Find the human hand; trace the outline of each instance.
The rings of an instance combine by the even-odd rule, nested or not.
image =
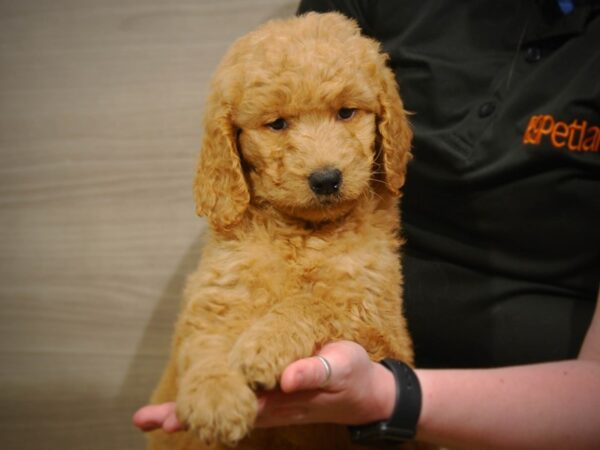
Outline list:
[[[317,353],[328,360],[331,367],[331,378],[323,385],[327,375],[325,367],[319,359],[314,357],[305,358],[294,362],[285,369],[281,377],[279,389],[258,393],[259,411],[255,427],[271,427],[295,424],[318,423],[361,424],[384,419],[390,416],[394,407],[395,391],[395,383],[392,374],[382,366],[371,361],[366,352],[360,345],[349,341],[339,341],[325,346]],[[181,431],[184,426],[177,420],[174,402],[157,405],[148,405],[137,411],[133,419],[135,425],[143,431],[148,431],[161,428],[167,432]]]
[[[327,372],[323,364],[318,358],[312,357],[299,360],[289,365],[282,374],[279,389],[259,394],[259,414],[255,426],[260,427],[268,427],[312,423],[334,423],[351,425],[360,424],[381,420],[390,416],[394,408],[395,384],[392,374],[382,366],[371,361],[366,352],[360,345],[349,341],[340,341],[325,345],[318,353],[329,362],[331,369],[331,378],[325,383]]]

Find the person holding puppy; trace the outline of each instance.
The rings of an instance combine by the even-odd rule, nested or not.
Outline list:
[[[298,12],[337,10],[356,20],[365,34],[379,40],[387,52],[414,129],[413,160],[410,164],[402,202],[405,311],[414,342],[418,369],[406,374],[370,360],[363,348],[352,342],[332,342],[319,350],[319,356],[296,361],[283,372],[279,391],[260,394],[259,427],[321,422],[348,424],[356,440],[387,441],[413,438],[448,447],[488,449],[501,448],[599,448],[600,442],[600,313],[598,291],[600,280],[600,147],[600,1],[472,1],[466,2],[345,0],[303,0]],[[148,406],[139,411],[134,421],[142,429],[161,427],[170,432],[180,428],[172,404]]]

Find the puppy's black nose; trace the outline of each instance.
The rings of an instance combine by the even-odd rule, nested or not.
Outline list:
[[[332,168],[326,168],[314,171],[308,178],[309,184],[312,191],[318,195],[330,195],[338,192],[342,181],[342,174],[338,169]]]

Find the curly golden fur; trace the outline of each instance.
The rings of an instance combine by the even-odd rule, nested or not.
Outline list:
[[[398,200],[410,151],[411,133],[392,72],[386,65],[386,58],[375,41],[362,36],[357,25],[339,14],[310,14],[292,19],[270,22],[234,43],[215,74],[207,106],[203,142],[194,189],[198,214],[207,216],[211,231],[197,271],[190,276],[184,295],[184,305],[175,330],[171,359],[151,401],[155,402],[176,401],[178,416],[189,431],[168,435],[161,431],[152,432],[150,449],[197,449],[238,444],[241,449],[351,449],[344,427],[325,425],[252,431],[257,412],[256,389],[275,387],[284,368],[296,359],[310,356],[328,341],[347,339],[361,343],[375,360],[389,355],[412,363],[412,346],[402,314]],[[311,184],[311,176],[318,171],[340,175],[323,192]]]

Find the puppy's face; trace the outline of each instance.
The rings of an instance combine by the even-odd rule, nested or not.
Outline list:
[[[375,114],[355,98],[341,94],[327,102],[321,100],[317,106],[287,99],[273,100],[265,111],[252,111],[238,116],[240,152],[245,163],[253,198],[259,202],[267,202],[287,214],[307,220],[331,219],[347,212],[361,196],[369,192],[373,166],[373,153],[376,135],[375,128]],[[303,104],[307,107],[297,107]]]
[[[240,102],[234,108],[233,120],[238,130],[238,145],[246,170],[252,196],[255,202],[266,202],[287,214],[307,220],[323,220],[335,218],[351,209],[359,198],[369,193],[374,176],[374,153],[376,137],[376,113],[379,107],[375,86],[372,77],[372,63],[355,49],[348,48],[343,39],[312,39],[301,40],[280,37],[258,43],[253,50],[254,58],[246,60],[244,85]]]
[[[207,214],[215,228],[224,229],[237,223],[250,203],[259,207],[269,205],[290,216],[316,222],[335,219],[347,213],[365,196],[399,196],[410,148],[411,134],[396,87],[394,76],[376,42],[362,36],[356,24],[338,14],[310,14],[302,17],[272,22],[238,40],[226,55],[215,76],[205,117],[205,133],[195,186],[198,214]]]

